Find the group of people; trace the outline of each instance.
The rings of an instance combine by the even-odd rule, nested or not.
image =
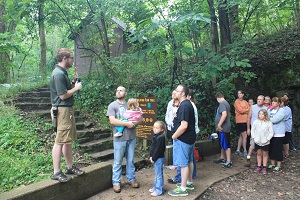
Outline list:
[[[250,103],[244,100],[244,92],[240,89],[238,92],[238,97],[234,104],[236,120],[236,132],[239,137],[237,148],[235,153],[241,156],[245,156],[245,166],[250,167],[250,158],[255,150],[257,154],[257,166],[254,172],[259,172],[265,175],[268,171],[272,171],[278,173],[282,172],[282,164],[283,158],[288,158],[290,149],[296,151],[293,140],[292,129],[292,107],[289,103],[288,95],[286,93],[281,97],[273,97],[272,99],[268,96],[259,95],[257,98],[257,104],[253,104],[253,99]],[[247,148],[247,138],[250,138],[249,150]],[[241,147],[243,148],[243,152],[241,151]],[[270,160],[270,164],[268,165],[269,160]]]
[[[153,126],[153,131],[154,135],[152,141],[150,151],[150,162],[154,164],[155,175],[153,187],[149,189],[150,196],[161,196],[164,192],[164,179],[163,172],[166,143],[166,136],[172,139],[173,143],[173,162],[178,168],[178,175],[181,180],[177,182],[176,188],[167,193],[172,196],[188,196],[187,190],[194,190],[194,185],[192,181],[193,171],[195,174],[194,165],[194,145],[196,138],[196,134],[199,133],[197,108],[192,101],[193,97],[191,91],[185,85],[180,85],[173,91],[172,100],[167,110],[166,119],[167,125],[162,121],[156,121]],[[113,174],[112,179],[114,192],[118,193],[121,192],[122,160],[126,156],[126,176],[129,183],[133,188],[138,188],[139,184],[135,178],[135,169],[133,161],[136,138],[135,129],[136,125],[143,121],[142,115],[138,113],[138,117],[134,120],[128,120],[126,113],[129,110],[134,110],[139,113],[142,113],[142,110],[136,106],[134,109],[131,109],[130,102],[126,102],[125,98],[127,94],[125,88],[121,86],[117,88],[116,94],[117,100],[111,103],[108,107],[106,115],[108,117],[113,129],[114,136],[114,155]],[[114,135],[122,131],[123,133],[119,135]]]
[[[248,102],[244,100],[244,92],[240,90],[234,105],[236,117],[236,131],[239,137],[236,154],[246,157],[246,162],[250,165],[250,157],[255,149],[257,153],[257,167],[254,171],[265,174],[269,169],[278,173],[282,172],[282,166],[283,157],[288,157],[289,145],[292,138],[292,109],[288,102],[288,96],[270,98],[260,95],[257,99],[257,104],[253,104],[253,100]],[[177,175],[167,182],[176,184],[176,188],[167,192],[172,196],[188,196],[188,190],[194,190],[194,185],[192,179],[196,177],[196,169],[194,151],[194,146],[196,138],[200,131],[198,125],[198,114],[193,95],[193,91],[181,84],[172,92],[172,99],[168,104],[165,121],[156,121],[153,126],[153,139],[150,150],[150,162],[154,163],[155,178],[153,187],[148,190],[152,196],[162,195],[164,191],[164,181],[163,170],[166,139],[173,144],[173,165],[177,167]],[[61,182],[67,182],[71,179],[64,174],[82,175],[86,172],[75,167],[72,162],[72,143],[77,137],[73,107],[74,101],[73,94],[82,89],[81,82],[77,81],[78,76],[75,69],[72,82],[69,80],[67,70],[73,66],[73,52],[65,48],[60,48],[56,55],[58,62],[50,78],[51,100],[52,104],[51,113],[55,110],[57,111],[57,128],[55,142],[52,152],[54,170],[51,179]],[[138,188],[139,184],[136,180],[134,161],[134,155],[136,144],[136,126],[143,121],[142,112],[136,99],[125,100],[127,93],[125,87],[119,86],[116,91],[116,100],[109,105],[106,115],[112,127],[114,135],[114,161],[112,171],[113,190],[117,193],[121,192],[122,163],[125,156],[126,160],[126,176],[129,184],[134,188]],[[231,125],[230,120],[231,116],[230,105],[225,99],[223,94],[219,92],[215,96],[219,104],[215,119],[215,127],[218,134],[221,150],[220,158],[213,162],[221,164],[226,168],[232,168],[230,138]],[[61,156],[65,157],[67,167],[65,173],[62,172],[60,164]],[[247,152],[247,139],[250,135],[250,146]],[[284,146],[284,155],[281,151]],[[270,158],[270,166],[267,165]],[[294,146],[290,147],[295,150]]]

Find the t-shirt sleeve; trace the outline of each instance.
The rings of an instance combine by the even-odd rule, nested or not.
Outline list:
[[[225,104],[221,103],[220,102],[218,113],[219,112],[220,116],[222,113],[222,112],[226,111],[226,107]]]
[[[108,109],[106,115],[107,117],[112,116],[116,117],[114,116],[116,116],[115,110],[112,102],[108,107]]]

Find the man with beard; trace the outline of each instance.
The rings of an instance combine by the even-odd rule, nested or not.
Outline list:
[[[66,172],[68,174],[82,175],[85,172],[77,168],[72,164],[72,142],[77,139],[77,135],[73,107],[74,101],[73,94],[78,91],[82,89],[81,82],[76,81],[77,79],[77,74],[75,70],[73,80],[71,85],[68,75],[67,70],[72,67],[74,58],[71,50],[64,48],[60,48],[56,55],[58,63],[52,73],[50,80],[50,90],[52,106],[51,110],[52,118],[53,116],[52,110],[57,111],[57,131],[54,145],[52,150],[52,154],[54,169],[51,179],[56,180],[60,182],[68,182],[71,178],[66,176],[60,169],[60,163],[62,152],[65,158],[67,167]]]
[[[176,96],[180,103],[175,117],[173,121],[172,133],[173,145],[173,164],[178,167],[181,167],[181,183],[178,183],[176,189],[168,191],[169,196],[187,196],[188,194],[187,190],[194,190],[194,185],[192,181],[192,175],[194,167],[193,163],[193,159],[194,155],[193,153],[195,140],[196,140],[195,119],[194,109],[191,101],[186,98],[189,94],[189,90],[186,86],[182,85],[178,85],[176,89]]]
[[[124,126],[125,128],[121,137],[114,137],[114,162],[112,172],[112,178],[113,188],[114,192],[119,193],[121,192],[121,187],[122,165],[123,157],[126,156],[126,176],[129,183],[133,188],[138,188],[140,184],[136,181],[135,177],[134,155],[136,143],[136,125],[143,121],[143,117],[138,121],[121,121],[125,118],[123,115],[127,108],[127,103],[125,99],[126,95],[127,95],[125,87],[119,86],[116,91],[116,96],[117,100],[111,103],[108,108],[106,115],[108,117],[113,130],[113,134],[117,133],[116,126]]]

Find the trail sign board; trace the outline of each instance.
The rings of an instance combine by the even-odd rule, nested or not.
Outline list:
[[[152,140],[153,132],[153,125],[154,123],[157,119],[157,102],[155,97],[139,97],[137,99],[139,103],[140,108],[142,109],[143,113],[144,122],[142,123],[137,126],[136,133],[137,137],[143,139]]]

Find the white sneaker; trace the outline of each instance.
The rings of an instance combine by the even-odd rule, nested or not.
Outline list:
[[[123,135],[121,132],[118,132],[114,134],[114,137],[119,137]]]

